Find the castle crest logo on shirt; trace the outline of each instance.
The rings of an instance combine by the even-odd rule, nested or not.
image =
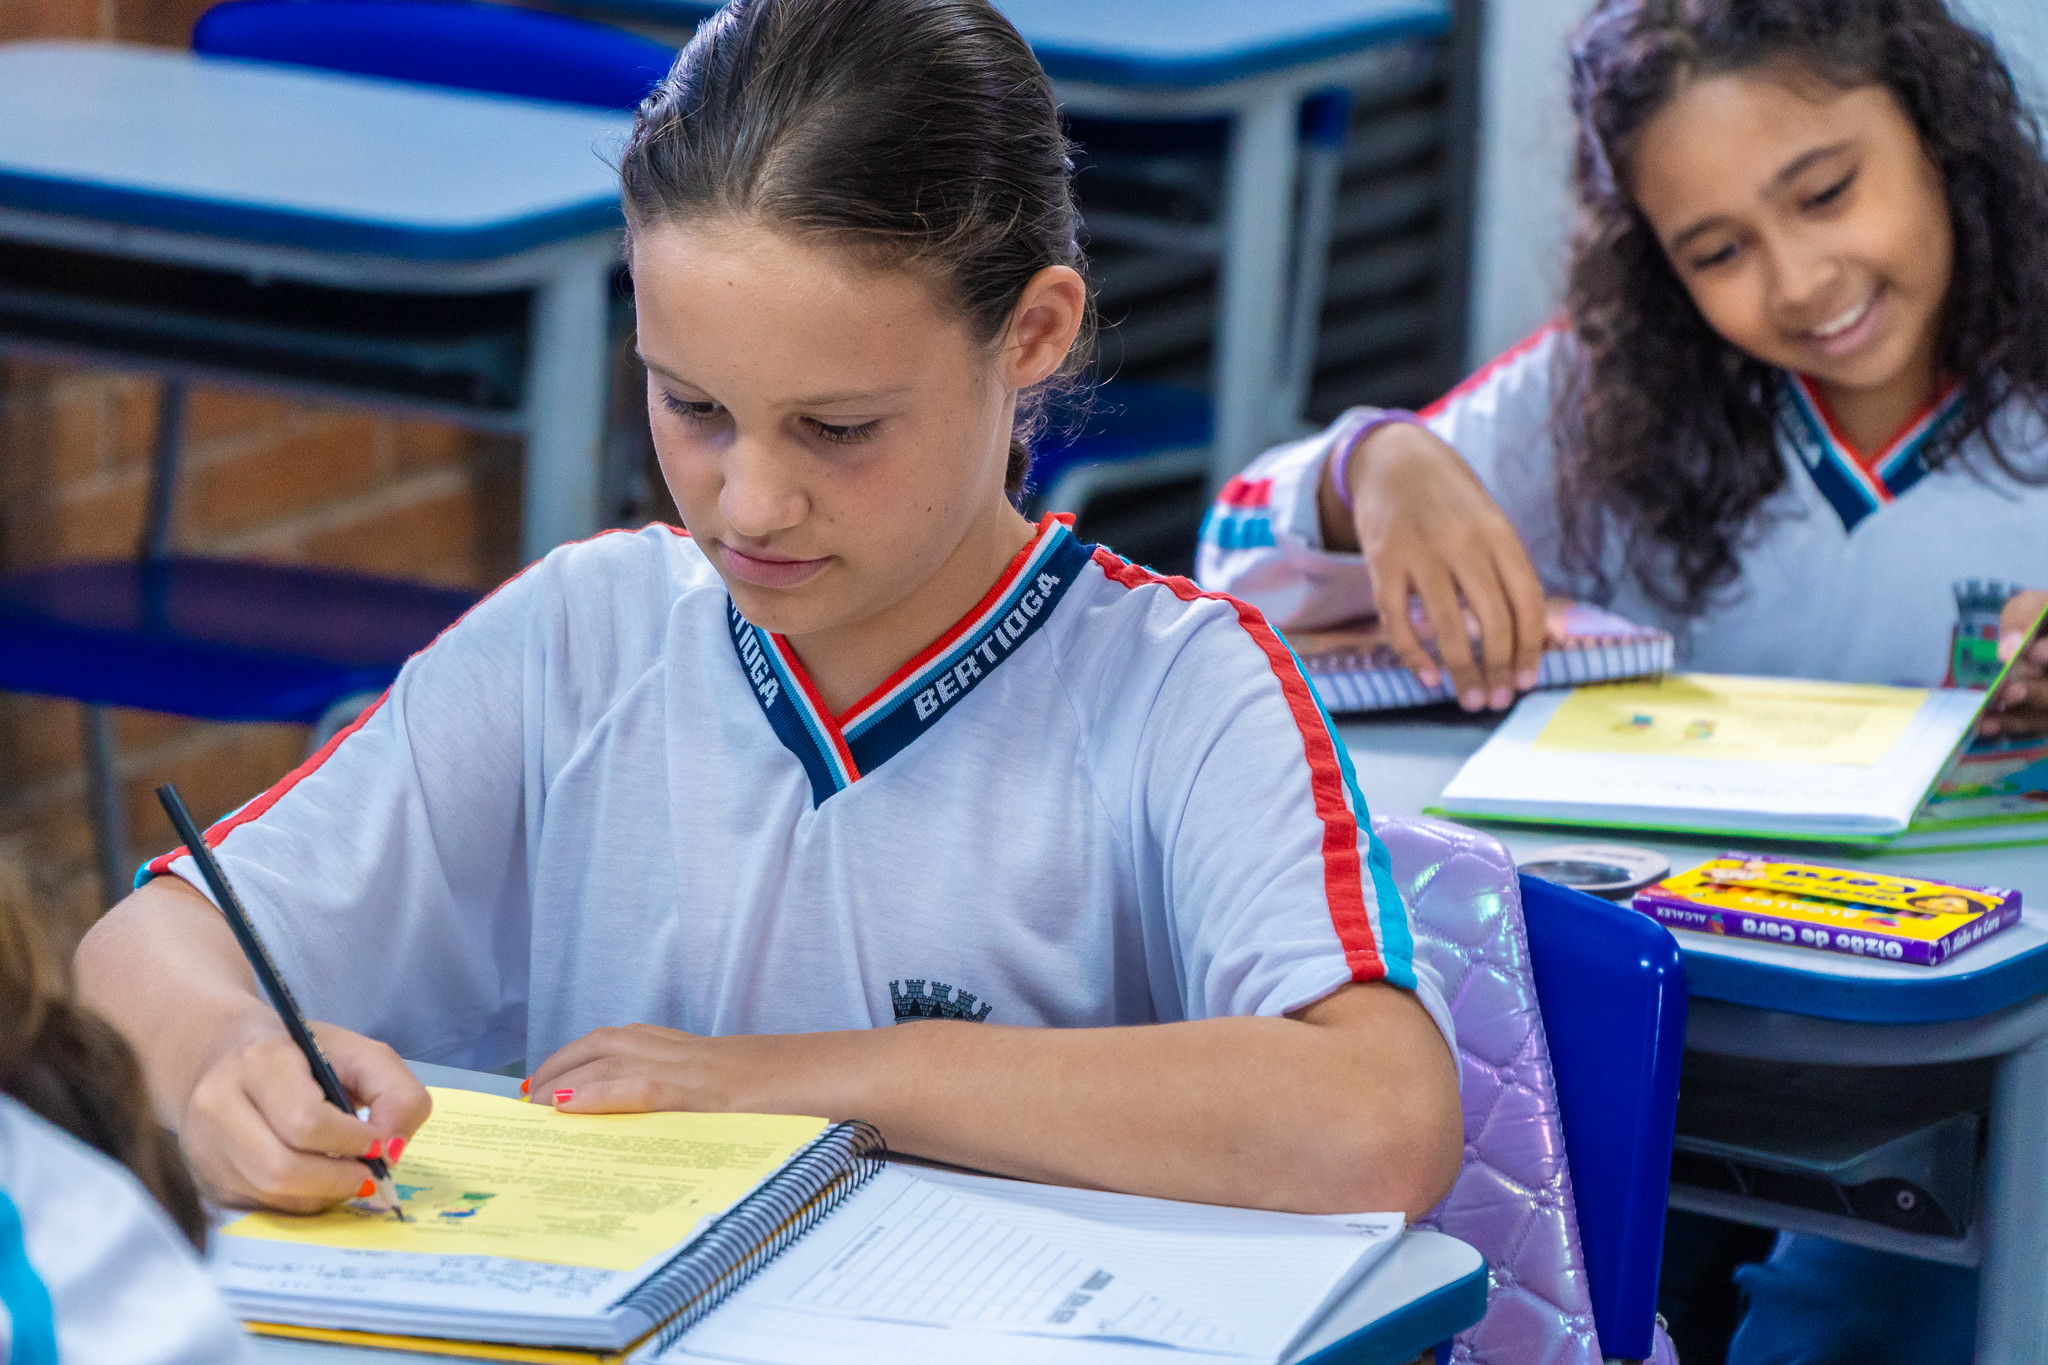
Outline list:
[[[924,979],[891,980],[889,984],[895,1023],[928,1018],[943,1018],[979,1022],[985,1020],[992,1011],[992,1004],[983,1002],[974,994],[941,981]]]

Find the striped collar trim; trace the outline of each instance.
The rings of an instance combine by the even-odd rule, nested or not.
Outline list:
[[[1866,517],[1903,495],[1928,472],[1925,456],[1934,434],[1961,409],[1961,386],[1953,385],[1918,415],[1872,461],[1861,461],[1839,427],[1825,401],[1803,375],[1791,374],[1784,390],[1784,426],[1802,463],[1849,531]]]
[[[814,809],[911,744],[980,684],[1046,621],[1089,560],[1089,549],[1074,538],[1070,517],[1048,516],[1039,523],[1037,534],[972,610],[846,713],[835,717],[824,705],[787,641],[746,621],[728,599],[728,622],[738,661],[778,739],[799,759],[811,783]]]

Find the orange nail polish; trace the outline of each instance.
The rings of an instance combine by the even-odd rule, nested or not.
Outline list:
[[[575,1093],[573,1089],[557,1089],[553,1095],[554,1103],[558,1105],[568,1102]]]
[[[364,1154],[362,1159],[369,1160],[380,1159],[383,1155],[383,1145],[381,1140],[374,1140]]]
[[[389,1141],[386,1150],[387,1158],[390,1163],[398,1162],[408,1140],[401,1137],[395,1137]]]
[[[520,1092],[523,1095],[527,1095],[530,1091],[531,1077],[527,1077],[521,1081]]]
[[[357,1198],[370,1198],[376,1193],[374,1182],[366,1178],[357,1192]]]

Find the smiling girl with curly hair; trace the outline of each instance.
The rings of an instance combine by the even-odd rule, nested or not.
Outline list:
[[[1311,628],[1417,598],[1466,709],[1501,708],[1535,681],[1546,591],[1591,598],[1674,630],[1686,666],[1711,671],[1927,684],[1947,674],[1959,591],[2048,587],[2048,177],[2037,127],[1993,45],[1934,0],[1606,0],[1581,26],[1572,50],[1578,215],[1564,315],[1420,415],[1356,408],[1317,436],[1267,452],[1223,496],[1203,531],[1201,578],[1260,606],[1282,627]],[[2048,724],[2048,642],[2034,643],[1992,722],[2007,733]],[[1429,681],[1438,671],[1400,609],[1383,613],[1405,660]],[[2007,654],[2048,596],[2024,591],[2006,606]]]
[[[1503,708],[1536,680],[1546,591],[1590,598],[1675,631],[1686,666],[1707,671],[1933,685],[1951,672],[1960,608],[2003,597],[2000,656],[2022,655],[1982,727],[2000,743],[2048,732],[2048,640],[2024,638],[2048,586],[2048,177],[2039,128],[1992,43],[1933,0],[1604,0],[1580,27],[1572,48],[1578,214],[1564,315],[1420,415],[1356,408],[1317,436],[1269,451],[1224,491],[1203,532],[1203,583],[1254,601],[1282,628],[1312,628],[1378,609],[1408,664],[1432,683],[1438,668],[1408,623],[1417,598],[1465,709]],[[1963,1362],[1971,1358],[1976,1293],[1971,1272],[1789,1235],[1767,1261],[1738,1275],[1749,1309],[1729,1355],[1732,1362]]]

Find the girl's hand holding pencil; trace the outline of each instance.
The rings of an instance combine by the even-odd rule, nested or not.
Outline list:
[[[336,1026],[314,1023],[312,1029],[343,1087],[369,1112],[367,1121],[330,1104],[274,1013],[260,1005],[223,1032],[192,1089],[178,1125],[182,1146],[208,1199],[220,1204],[309,1214],[353,1198],[367,1198],[365,1159],[375,1155],[394,1164],[432,1107],[425,1089],[390,1047]]]
[[[237,1173],[250,1175],[257,1200],[271,1208],[322,1207],[339,1201],[308,1192],[341,1177],[332,1167],[358,1162],[367,1176],[357,1187],[356,1197],[371,1199],[403,1222],[406,1218],[389,1167],[427,1114],[423,1107],[402,1130],[372,1126],[380,1093],[393,1090],[399,1099],[386,1103],[386,1120],[411,1092],[425,1093],[391,1049],[338,1029],[329,1030],[362,1065],[355,1068],[370,1084],[353,1086],[335,1066],[276,965],[214,853],[173,786],[164,785],[156,793],[214,899],[284,1038],[280,1041],[258,1025],[258,1016],[240,1010],[241,1029],[230,1028],[224,1036],[247,1041],[234,1055],[253,1059],[253,1072],[209,1085],[217,1068],[205,1068],[185,1107],[188,1122],[203,1093],[208,1107],[198,1110],[201,1121],[211,1118],[244,1141],[232,1150],[261,1158],[254,1164],[242,1164]],[[328,1115],[354,1120],[361,1132],[333,1122]]]

